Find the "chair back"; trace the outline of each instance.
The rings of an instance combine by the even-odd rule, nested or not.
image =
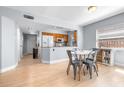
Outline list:
[[[67,54],[69,58],[69,61],[72,65],[72,57],[71,50],[66,50]]]
[[[75,61],[79,61],[79,59],[76,53],[76,52],[69,50],[66,50],[67,54],[69,58],[70,63],[72,64],[74,60]],[[73,52],[73,54],[71,53]]]
[[[79,60],[79,56],[75,53],[78,51],[80,51],[80,49],[78,48],[74,48],[71,50],[74,54],[73,53],[72,57],[74,60]]]
[[[97,55],[98,51],[96,50],[95,49],[93,56],[93,61],[96,62]]]
[[[80,51],[80,49],[78,48],[73,48],[72,51]]]
[[[93,62],[96,62],[96,59],[98,51],[97,49],[93,49],[88,55],[88,58],[93,60]]]

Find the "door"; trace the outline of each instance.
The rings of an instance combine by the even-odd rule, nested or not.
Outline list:
[[[37,43],[37,36],[36,35],[32,35],[27,34],[25,35],[24,36],[23,50],[23,54],[25,55],[34,53],[33,52],[33,48],[35,48]]]
[[[36,46],[36,37],[34,36],[29,36],[27,42],[27,52],[28,54],[32,54],[33,52],[33,48],[37,47]]]

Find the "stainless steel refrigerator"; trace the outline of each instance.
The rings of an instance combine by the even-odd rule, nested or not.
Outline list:
[[[54,43],[53,36],[45,36],[44,34],[42,41],[43,45],[42,43],[43,47],[53,47],[54,45]]]

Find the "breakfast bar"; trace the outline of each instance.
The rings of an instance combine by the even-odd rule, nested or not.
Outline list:
[[[68,56],[67,55],[66,50],[71,50],[76,47],[70,47],[66,46],[64,47],[47,47],[49,48],[46,47],[41,49],[42,53],[41,51],[41,62],[43,63],[52,64],[64,61],[67,61],[68,60]]]

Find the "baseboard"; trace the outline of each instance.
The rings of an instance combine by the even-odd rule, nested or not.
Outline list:
[[[64,62],[70,60],[67,58],[63,59],[61,59],[52,61],[48,61],[42,60],[42,63],[50,64],[61,63],[59,62]]]
[[[124,64],[115,63],[114,65],[124,67]]]
[[[11,66],[0,70],[0,73],[3,73],[13,69],[17,67],[18,64]]]
[[[42,60],[41,63],[50,64],[50,62],[48,61]]]

